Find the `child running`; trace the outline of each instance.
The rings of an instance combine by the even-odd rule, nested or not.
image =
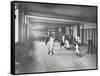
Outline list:
[[[80,57],[81,57],[81,54],[80,53],[78,44],[76,42],[75,47],[75,54]]]

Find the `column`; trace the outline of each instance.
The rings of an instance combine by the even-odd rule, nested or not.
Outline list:
[[[80,25],[78,23],[77,28],[77,36],[81,37],[80,36]]]
[[[73,29],[73,36],[76,37],[77,37],[77,32],[78,28],[77,30],[77,25],[72,25],[74,26]]]
[[[25,27],[24,24],[25,26],[24,19],[24,9],[20,7],[19,10],[19,42],[23,43],[25,39]]]
[[[66,26],[66,34],[70,35],[69,34],[69,26]]]
[[[84,22],[81,23],[82,27],[82,36],[81,34],[82,38],[82,44],[84,44]]]

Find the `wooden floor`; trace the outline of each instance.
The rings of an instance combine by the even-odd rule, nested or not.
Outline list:
[[[64,48],[60,48],[59,45],[60,44],[55,43],[54,52],[54,54],[49,54],[48,56],[48,46],[44,46],[46,45],[42,42],[33,42],[34,46],[32,47],[34,47],[30,52],[28,56],[24,58],[23,63],[21,63],[16,71],[17,75],[19,73],[31,73],[42,72],[46,72],[61,71],[75,70],[88,69],[96,69],[96,54],[87,54],[87,47],[85,46],[80,47],[80,51],[82,55],[82,57],[79,57],[75,55],[75,50],[68,50]]]

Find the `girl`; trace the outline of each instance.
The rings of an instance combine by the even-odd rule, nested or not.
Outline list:
[[[48,54],[50,54],[51,51],[53,55],[54,54],[53,50],[54,46],[54,41],[55,39],[53,35],[51,35],[49,41],[49,49],[47,50],[49,50]]]

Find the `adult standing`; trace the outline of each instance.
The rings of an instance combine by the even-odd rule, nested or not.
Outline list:
[[[70,48],[69,43],[68,39],[67,38],[65,41],[65,45],[68,50],[69,50],[69,46]]]
[[[63,35],[61,36],[60,47],[63,48],[64,48],[65,40],[65,36]]]
[[[92,53],[92,48],[93,42],[92,41],[92,37],[90,36],[88,40],[88,53]]]

